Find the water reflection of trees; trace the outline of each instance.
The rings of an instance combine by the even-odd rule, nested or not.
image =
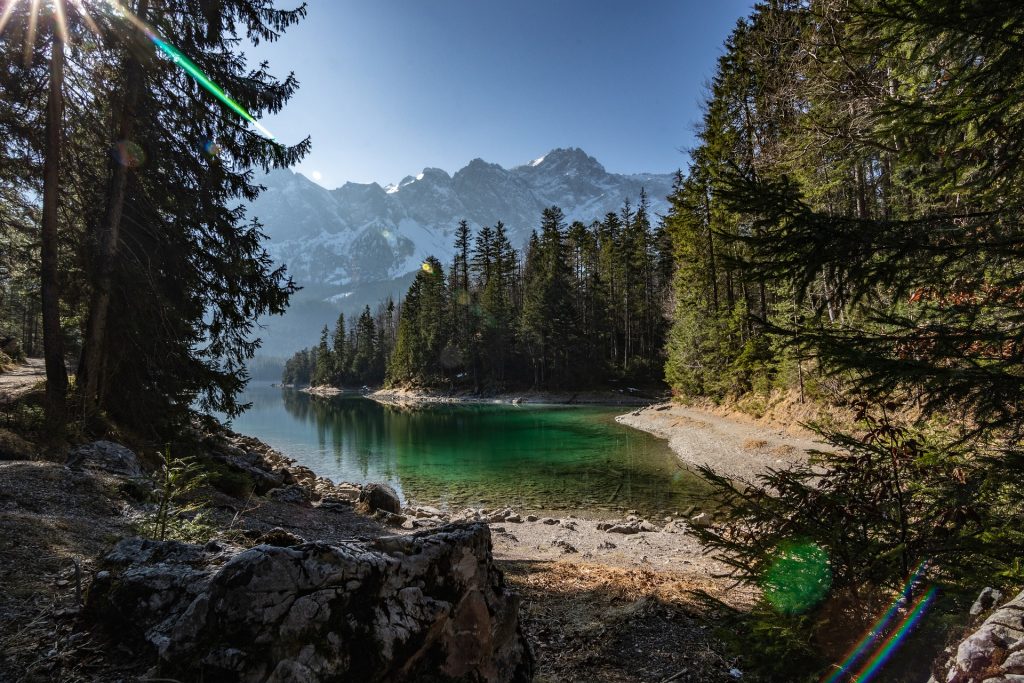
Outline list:
[[[335,460],[337,474],[358,472],[363,480],[387,480],[422,502],[446,501],[454,505],[473,504],[487,499],[488,504],[506,504],[548,508],[622,506],[651,510],[671,510],[693,499],[700,489],[692,475],[665,468],[675,461],[666,459],[647,435],[626,433],[571,413],[546,410],[528,411],[486,405],[432,406],[415,410],[381,404],[356,395],[324,399],[289,390],[280,395],[288,415],[312,428],[324,452]]]

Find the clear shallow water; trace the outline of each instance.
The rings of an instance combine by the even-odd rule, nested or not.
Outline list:
[[[707,489],[701,479],[681,466],[664,441],[616,423],[613,418],[627,409],[620,407],[586,406],[458,404],[431,404],[412,410],[383,405],[359,396],[340,396],[327,400],[264,385],[251,387],[244,398],[254,406],[232,422],[234,430],[259,438],[319,474],[337,481],[355,482],[384,481],[393,485],[407,501],[456,509],[469,505],[490,507],[505,506],[534,511],[570,511],[607,516],[635,508],[643,515],[663,515],[704,503]]]

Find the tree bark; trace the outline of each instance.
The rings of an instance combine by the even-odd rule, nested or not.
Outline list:
[[[86,416],[90,416],[103,401],[104,387],[100,384],[107,353],[107,325],[113,276],[117,263],[120,229],[123,213],[128,179],[132,161],[126,157],[112,162],[112,172],[106,212],[103,225],[98,236],[97,268],[93,286],[93,292],[79,371],[83,409]],[[120,140],[127,143],[130,139],[143,83],[142,66],[136,57],[129,53],[127,57],[124,104],[117,129]],[[136,15],[144,21],[148,12],[148,0],[140,0]]]
[[[59,254],[57,220],[62,144],[61,136],[63,109],[64,43],[55,28],[50,62],[49,91],[47,103],[41,241],[41,288],[44,354],[46,375],[46,419],[52,429],[62,430],[66,421],[66,399],[68,380],[64,354],[63,335],[60,320],[58,258]]]

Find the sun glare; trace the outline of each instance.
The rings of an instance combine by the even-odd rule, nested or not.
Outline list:
[[[126,20],[142,33],[166,56],[209,93],[248,123],[266,139],[275,140],[273,134],[263,126],[242,106],[231,98],[223,89],[218,86],[193,62],[172,44],[161,37],[154,28],[138,17],[116,0],[94,0],[94,4],[98,4],[118,18]],[[18,5],[25,1],[30,2],[24,45],[24,57],[26,64],[31,62],[40,17],[42,0],[7,0],[0,15],[0,35],[4,31]],[[58,40],[66,43],[69,38],[65,2],[69,2],[90,31],[99,34],[101,30],[85,7],[85,0],[51,0],[47,5],[51,10]]]

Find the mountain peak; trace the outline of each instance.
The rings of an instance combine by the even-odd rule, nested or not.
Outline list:
[[[580,148],[557,148],[519,168],[526,170],[551,170],[559,173],[572,175],[581,174],[607,174],[605,167],[593,157]]]
[[[451,176],[443,169],[431,167],[426,167],[421,173],[416,176],[416,180],[419,181],[426,179],[447,181],[451,181]]]
[[[464,171],[468,170],[489,169],[503,169],[499,164],[488,162],[478,157],[470,161],[462,170]]]

